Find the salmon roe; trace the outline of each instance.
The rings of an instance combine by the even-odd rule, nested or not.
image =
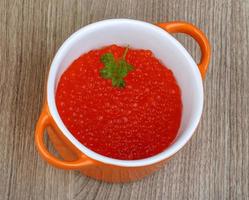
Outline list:
[[[104,66],[100,59],[102,55],[108,52],[112,53],[116,59],[121,58],[126,47],[112,45],[101,49],[93,50],[82,55],[72,63],[62,75],[57,86],[56,97],[56,103],[59,114],[66,127],[81,143],[93,151],[105,156],[118,159],[129,160],[141,159],[149,157],[159,153],[166,149],[176,137],[180,125],[182,110],[181,93],[178,85],[171,70],[165,67],[153,54],[150,50],[136,49],[129,49],[125,60],[130,64],[134,66],[134,70],[125,77],[126,87],[122,88],[113,87],[111,81],[101,77],[99,71]]]

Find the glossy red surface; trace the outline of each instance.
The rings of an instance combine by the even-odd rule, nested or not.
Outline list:
[[[58,84],[56,95],[56,103],[58,111],[62,120],[70,132],[83,144],[90,149],[102,155],[118,159],[129,160],[140,159],[152,156],[161,152],[170,145],[176,136],[180,125],[182,111],[181,92],[172,72],[168,69],[148,50],[143,50],[129,49],[126,58],[127,62],[134,66],[134,70],[125,77],[126,87],[123,89],[113,87],[110,80],[103,79],[99,74],[99,70],[103,68],[103,64],[100,60],[101,55],[110,51],[118,59],[123,55],[125,47],[112,45],[98,50],[93,50],[76,59],[63,74]]]

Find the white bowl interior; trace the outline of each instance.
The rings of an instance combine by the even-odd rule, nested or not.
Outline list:
[[[125,166],[141,166],[155,163],[169,157],[182,148],[192,135],[200,119],[203,105],[203,90],[201,77],[197,66],[191,57],[182,45],[169,34],[156,26],[148,23],[135,20],[121,19],[113,19],[94,23],[79,30],[67,39],[58,51],[52,63],[49,74],[48,83],[47,98],[50,111],[54,119],[61,130],[70,141],[87,156],[99,161],[116,165]],[[132,161],[119,160],[105,157],[92,151],[77,141],[64,125],[57,111],[55,101],[55,93],[58,82],[62,74],[72,62],[82,54],[90,50],[106,46],[112,44],[129,45],[133,48],[150,49],[158,59],[173,71],[182,92],[183,111],[181,124],[178,135],[174,142],[164,152],[149,158]]]

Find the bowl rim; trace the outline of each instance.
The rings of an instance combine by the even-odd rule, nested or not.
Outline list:
[[[203,87],[201,75],[197,65],[193,59],[184,47],[172,36],[168,33],[162,29],[153,24],[139,20],[127,19],[109,19],[100,21],[84,26],[67,38],[56,53],[51,64],[48,77],[47,84],[47,101],[49,110],[52,117],[60,130],[71,143],[80,151],[87,156],[92,159],[103,163],[108,164],[125,167],[135,167],[151,165],[166,159],[172,156],[184,146],[190,139],[196,129],[201,117],[203,106],[204,97],[203,96]],[[55,101],[54,86],[54,80],[56,76],[56,69],[59,65],[59,63],[66,53],[71,44],[80,37],[83,32],[92,30],[97,26],[104,26],[111,23],[130,23],[144,26],[145,28],[149,28],[167,38],[173,42],[180,52],[181,51],[184,56],[190,65],[192,66],[195,77],[196,83],[199,88],[199,101],[196,107],[197,112],[194,113],[194,119],[192,123],[188,129],[183,132],[185,132],[184,137],[180,140],[175,141],[175,142],[162,152],[153,156],[147,158],[136,160],[121,160],[108,157],[104,156],[93,151],[88,148],[79,142],[70,132],[66,127],[62,121],[57,110]]]

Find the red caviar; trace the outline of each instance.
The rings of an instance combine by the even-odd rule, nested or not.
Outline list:
[[[56,95],[56,103],[59,114],[62,120],[70,132],[84,145],[90,149],[102,155],[118,159],[129,160],[140,159],[149,157],[159,153],[166,149],[176,137],[180,124],[182,111],[181,92],[172,72],[168,69],[156,58],[155,58],[150,50],[134,49],[129,49],[125,60],[130,64],[134,66],[134,70],[128,73],[125,79],[126,84],[125,88],[118,88],[112,86],[111,80],[103,79],[100,75],[99,70],[105,66],[100,60],[100,56],[108,52],[112,53],[116,59],[121,58],[126,48],[115,45],[112,45],[98,50],[93,50],[81,56],[73,62],[63,74],[58,84]]]

